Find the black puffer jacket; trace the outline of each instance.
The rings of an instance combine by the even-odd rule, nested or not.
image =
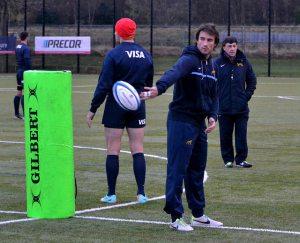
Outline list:
[[[248,102],[251,98],[256,88],[256,77],[251,65],[242,51],[238,50],[235,60],[231,61],[224,51],[223,48],[220,55],[214,62],[217,73],[218,82],[219,98],[219,114],[233,114],[248,113],[249,111]]]

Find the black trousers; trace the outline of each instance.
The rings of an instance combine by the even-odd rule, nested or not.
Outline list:
[[[235,161],[237,164],[241,162],[246,160],[248,154],[247,137],[247,126],[249,117],[249,113],[243,113],[245,114],[225,115],[220,115],[219,118],[220,141],[221,147],[221,153],[224,163],[231,162]],[[234,157],[233,138],[233,131],[235,131],[235,144],[236,154]]]

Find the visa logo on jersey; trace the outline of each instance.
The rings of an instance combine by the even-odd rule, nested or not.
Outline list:
[[[129,58],[145,58],[145,56],[143,52],[141,51],[125,51],[127,54]]]

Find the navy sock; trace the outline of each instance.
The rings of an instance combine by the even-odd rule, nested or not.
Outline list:
[[[137,153],[133,155],[133,168],[137,185],[138,189],[137,195],[138,194],[140,194],[145,195],[144,188],[145,181],[146,167],[146,162],[143,153]]]
[[[116,184],[117,178],[119,171],[119,156],[117,155],[107,155],[106,162],[106,169],[108,188],[108,194],[106,195],[114,195],[115,193]]]
[[[14,99],[14,105],[15,115],[18,115],[19,113],[19,106],[21,97],[19,96],[15,96]]]

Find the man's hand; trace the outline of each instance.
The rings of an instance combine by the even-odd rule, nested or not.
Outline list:
[[[94,118],[95,114],[96,113],[94,113],[90,111],[89,111],[86,117],[86,121],[89,128],[91,127],[93,118]]]
[[[158,91],[156,86],[152,86],[154,87],[144,87],[145,91],[146,90],[148,91],[142,92],[141,91],[140,96],[141,100],[146,100],[151,98],[155,98],[158,94]]]
[[[215,122],[214,118],[210,117],[212,118],[209,118],[207,130],[206,128],[205,133],[207,134],[211,132],[215,129],[216,125],[216,120]]]

